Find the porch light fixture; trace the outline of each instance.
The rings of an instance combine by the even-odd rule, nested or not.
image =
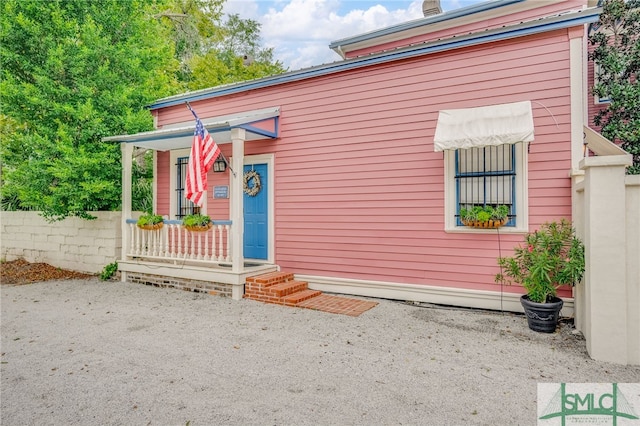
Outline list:
[[[224,157],[220,154],[215,161],[213,165],[213,168],[214,172],[225,172],[226,170],[226,163]]]

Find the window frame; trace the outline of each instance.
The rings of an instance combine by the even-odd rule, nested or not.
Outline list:
[[[171,220],[181,220],[177,213],[179,204],[177,190],[178,168],[177,164],[179,158],[189,157],[190,153],[190,147],[185,149],[175,150],[170,151],[170,165],[170,210],[169,215]],[[200,210],[204,215],[207,210],[207,198],[206,195],[203,199],[203,205]]]
[[[515,153],[513,160],[515,168],[515,175],[513,187],[515,201],[512,211],[515,216],[512,220],[513,226],[504,226],[500,228],[500,233],[522,233],[528,231],[528,168],[527,164],[528,152],[528,142],[520,142],[513,145]],[[444,195],[445,232],[459,233],[479,233],[496,232],[495,229],[491,229],[473,228],[462,225],[458,220],[458,207],[456,173],[456,150],[444,150],[444,174],[445,178]]]
[[[517,197],[515,185],[516,171],[516,151],[515,144],[502,144],[504,145],[477,147],[465,149],[465,161],[469,159],[469,155],[467,153],[471,150],[476,150],[480,155],[476,157],[471,156],[472,161],[477,160],[478,164],[482,163],[482,170],[460,172],[462,162],[460,149],[454,151],[455,163],[456,199],[456,226],[463,226],[459,216],[461,203],[460,197],[462,193],[461,188],[463,179],[472,179],[468,182],[475,187],[473,180],[477,179],[482,182],[482,195],[482,200],[478,199],[477,204],[474,199],[470,202],[474,205],[493,205],[492,201],[487,203],[487,180],[491,181],[491,179],[508,177],[510,190],[509,203],[499,202],[496,204],[507,204],[510,206],[508,222],[503,226],[515,227],[515,220],[512,216],[517,216],[516,204],[513,200],[517,201]],[[499,158],[499,154],[498,149],[509,150],[509,160],[501,162],[502,165],[508,164],[509,165],[501,170],[487,170],[487,149],[491,150],[495,149],[496,158]],[[469,191],[465,189],[465,193],[468,195]],[[474,192],[472,187],[472,199]],[[488,161],[492,161],[491,156]],[[490,182],[489,187],[493,186]]]
[[[600,82],[599,76],[600,72],[601,66],[598,62],[594,61],[593,62],[593,69],[594,75],[593,86],[594,86]],[[610,104],[611,100],[610,96],[602,97],[602,98],[596,95],[593,95],[595,105],[603,105]]]

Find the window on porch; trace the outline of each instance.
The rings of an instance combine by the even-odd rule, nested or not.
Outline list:
[[[187,170],[189,157],[178,157],[176,164],[176,176],[177,178],[175,186],[176,198],[176,204],[177,208],[176,213],[176,218],[181,219],[187,215],[200,213],[200,207],[197,206],[191,201],[186,198],[186,194],[184,186],[185,184]]]

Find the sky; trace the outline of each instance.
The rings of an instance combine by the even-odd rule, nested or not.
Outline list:
[[[328,47],[330,42],[423,17],[422,10],[422,0],[226,0],[224,12],[228,14],[237,14],[244,19],[253,19],[261,24],[261,40],[263,46],[274,48],[274,58],[280,60],[290,71],[341,60],[338,54]],[[487,0],[440,0],[443,12],[482,2]]]

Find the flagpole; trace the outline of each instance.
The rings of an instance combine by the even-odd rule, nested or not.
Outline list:
[[[234,177],[236,177],[236,173],[233,169],[228,161],[222,152],[220,152],[220,155],[228,168],[230,169],[233,174]],[[185,101],[186,106],[191,112],[195,114],[195,113],[190,104],[188,101]]]

